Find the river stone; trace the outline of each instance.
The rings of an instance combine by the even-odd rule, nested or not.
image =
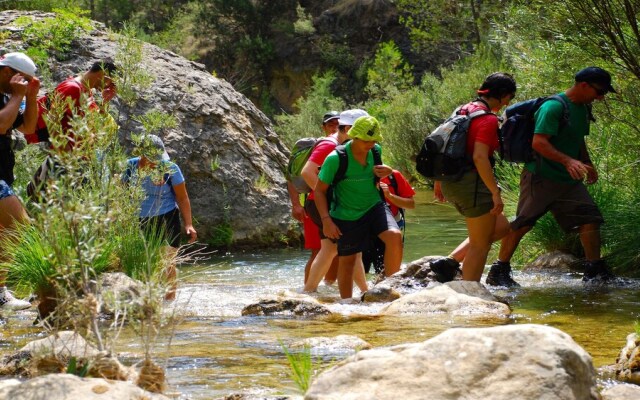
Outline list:
[[[101,313],[109,315],[113,315],[118,309],[122,309],[124,304],[130,305],[140,298],[140,294],[143,289],[143,283],[132,278],[121,272],[102,273],[99,278],[99,285],[101,288],[102,296],[104,300],[101,304]]]
[[[213,240],[224,241],[217,236],[230,233],[231,242],[251,246],[282,243],[283,238],[294,236],[288,195],[284,173],[290,152],[276,133],[272,122],[246,97],[234,89],[230,83],[216,77],[201,64],[190,61],[174,53],[143,42],[142,69],[152,76],[153,82],[148,89],[139,92],[139,101],[130,107],[117,98],[110,102],[120,125],[120,140],[127,148],[131,148],[130,133],[144,131],[138,117],[150,111],[164,112],[176,118],[177,126],[157,133],[163,140],[168,154],[180,167],[186,179],[192,211],[199,237],[202,241]],[[115,58],[118,35],[106,30],[103,24],[94,22],[95,30],[75,40],[69,54],[62,61],[52,57],[47,64],[53,82],[58,83],[70,76],[87,70],[94,61],[108,57]],[[18,33],[25,28],[14,22],[18,17],[26,17],[41,21],[55,14],[34,12],[2,11],[0,15],[0,26],[14,33],[0,41],[1,45],[7,48],[25,49]]]
[[[602,400],[636,400],[640,399],[640,386],[628,384],[618,384],[602,391]]]
[[[361,297],[362,302],[390,302],[396,300],[401,297],[401,294],[396,290],[382,284],[381,285],[377,285],[363,293]]]
[[[97,356],[99,352],[94,346],[85,341],[85,339],[77,333],[72,331],[61,331],[46,338],[34,341],[29,343],[19,350],[21,352],[27,352],[34,357],[41,355],[47,355],[52,354],[59,358],[67,359],[72,357],[79,358],[89,358]]]
[[[112,381],[99,378],[83,378],[70,374],[51,374],[32,379],[18,385],[11,385],[0,388],[0,399],[23,400],[66,400],[70,399],[87,400],[139,400],[143,399],[154,400],[170,400],[165,396],[147,392],[129,382],[121,381]]]
[[[312,337],[296,342],[291,345],[291,348],[296,349],[308,347],[315,353],[329,354],[351,352],[372,348],[371,344],[356,336],[348,335],[340,335],[333,337]]]
[[[387,315],[407,315],[424,314],[445,313],[457,316],[467,316],[471,315],[484,316],[494,316],[503,317],[512,314],[509,306],[501,302],[494,296],[479,282],[465,281],[452,281],[444,284],[434,283],[428,288],[415,293],[405,295],[382,309],[380,314]]]
[[[249,305],[243,308],[242,313],[243,316],[272,316],[276,315],[283,316],[303,316],[305,317],[323,315],[328,315],[332,314],[330,310],[316,300],[309,296],[304,296],[304,298],[271,298],[261,300],[257,303]]]
[[[429,263],[435,259],[441,258],[443,256],[426,256],[402,266],[398,272],[388,278],[381,275],[375,283],[374,288],[380,285],[396,290],[401,295],[414,292],[428,286],[431,282],[435,282],[435,274],[431,271]]]
[[[532,262],[528,264],[524,267],[524,270],[528,270],[541,271],[541,270],[557,272],[570,272],[576,269],[576,267],[579,263],[579,259],[573,255],[558,251],[555,251],[543,254],[539,256]]]
[[[635,332],[627,336],[627,342],[625,346],[621,351],[616,361],[615,368],[615,374],[617,379],[623,381],[640,385],[640,338]]]
[[[361,351],[336,365],[316,378],[305,395],[305,400],[353,400],[386,399],[419,400],[485,399],[498,400],[529,399],[562,400],[595,400],[599,398],[591,356],[562,331],[548,326],[528,324],[481,328],[454,328],[424,342]]]

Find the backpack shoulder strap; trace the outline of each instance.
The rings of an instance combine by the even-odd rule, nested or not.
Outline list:
[[[561,129],[569,124],[570,117],[569,106],[569,105],[565,99],[561,96],[557,94],[553,94],[555,95],[548,96],[543,102],[543,103],[549,100],[555,100],[561,103],[563,107],[563,114],[560,120],[560,129]],[[590,112],[589,115],[591,115]]]
[[[339,182],[345,178],[348,165],[348,156],[344,145],[339,145],[334,149],[338,155],[339,159],[339,165],[331,185],[335,186]]]

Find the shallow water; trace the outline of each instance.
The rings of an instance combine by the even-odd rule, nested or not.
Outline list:
[[[241,316],[242,308],[268,295],[297,290],[302,286],[303,268],[307,255],[303,250],[288,250],[215,256],[209,263],[181,268],[182,283],[175,303],[182,318],[168,347],[170,332],[161,333],[156,348],[157,360],[166,365],[168,382],[177,399],[209,399],[240,392],[261,395],[298,394],[288,372],[288,366],[280,342],[288,346],[301,339],[318,336],[356,335],[375,346],[389,345],[426,340],[452,327],[472,327],[519,323],[535,323],[553,326],[566,332],[592,355],[596,366],[612,364],[640,315],[639,283],[635,281],[631,287],[594,290],[584,290],[579,276],[515,272],[514,277],[523,287],[513,290],[496,290],[496,294],[508,300],[514,312],[511,318],[500,320],[477,320],[453,319],[445,314],[428,317],[375,317],[381,305],[351,305],[338,303],[337,287],[320,286],[318,296],[334,311],[344,316],[310,319]],[[455,212],[446,206],[429,204],[431,193],[422,192],[418,194],[419,209],[408,212],[405,260],[409,261],[430,254],[445,254],[465,236],[464,225]],[[28,311],[17,313],[6,320],[0,342],[0,353],[5,354],[44,334],[41,330],[30,326],[35,313]],[[134,331],[124,330],[115,348],[128,364],[140,360],[143,349]],[[345,350],[335,349],[315,356],[317,369],[323,369],[352,352]]]

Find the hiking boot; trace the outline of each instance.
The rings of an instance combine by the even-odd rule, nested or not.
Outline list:
[[[431,271],[435,274],[435,280],[441,283],[451,282],[456,276],[460,270],[460,263],[454,259],[450,257],[443,257],[432,261],[429,263]]]
[[[16,299],[10,291],[5,287],[0,287],[0,309],[12,310],[16,311],[17,310],[23,310],[31,307],[31,303],[20,299]]]
[[[497,260],[492,264],[489,272],[487,276],[485,281],[487,285],[494,286],[517,287],[521,286],[512,278],[511,273],[511,267],[509,262],[504,262]]]
[[[603,259],[595,261],[586,261],[583,263],[584,267],[583,282],[588,283],[603,283],[608,282],[614,279],[615,277],[608,267]]]

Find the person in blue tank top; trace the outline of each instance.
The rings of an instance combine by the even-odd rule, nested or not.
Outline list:
[[[197,239],[197,233],[193,226],[190,202],[187,192],[184,177],[180,169],[175,163],[171,162],[161,139],[155,135],[145,135],[136,149],[140,156],[128,160],[127,169],[123,177],[123,182],[136,182],[142,177],[140,184],[145,195],[140,207],[139,216],[142,229],[149,233],[162,232],[170,248],[167,250],[174,255],[180,245],[181,224],[180,216],[184,223],[184,231],[189,238],[190,244]],[[175,282],[176,273],[175,266],[171,264],[165,274],[170,282]],[[175,283],[171,287],[165,298],[172,301],[175,297]],[[145,173],[140,173],[141,169]]]

